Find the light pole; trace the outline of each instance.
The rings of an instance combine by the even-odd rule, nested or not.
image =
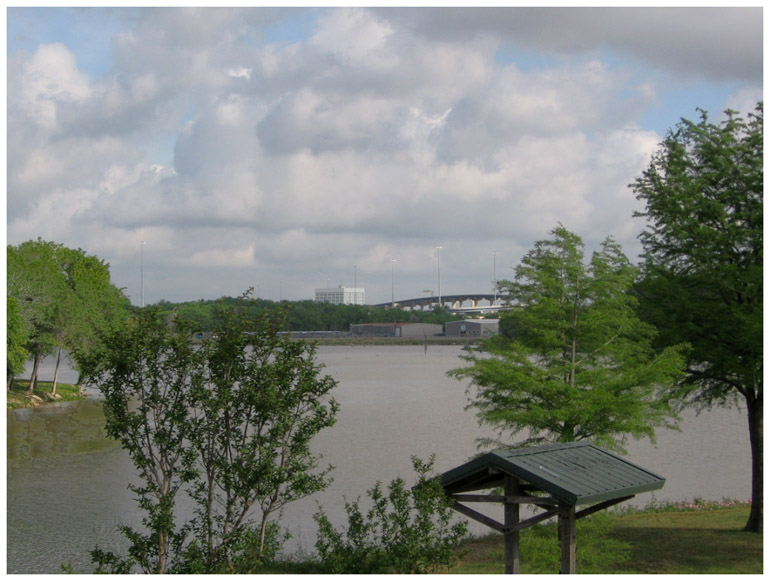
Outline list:
[[[395,301],[394,300],[394,265],[395,259],[391,258],[390,260],[391,264],[391,308],[394,308]]]
[[[142,309],[144,306],[144,287],[143,264],[143,247],[146,241],[140,241],[140,284],[141,304]]]
[[[493,306],[496,302],[497,298],[497,291],[496,268],[496,257],[498,253],[497,251],[493,251],[493,289],[494,297]]]
[[[439,309],[442,305],[441,284],[440,258],[440,250],[444,247],[440,246],[437,246],[437,258],[438,280],[438,303]]]

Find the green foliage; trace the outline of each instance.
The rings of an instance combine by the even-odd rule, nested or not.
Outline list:
[[[28,332],[28,350],[34,355],[44,355],[52,352],[57,344],[57,331],[68,304],[66,279],[57,259],[57,254],[61,246],[52,242],[47,242],[39,239],[35,241],[28,241],[16,247],[7,246],[7,294],[17,299],[21,315],[25,322]]]
[[[658,354],[652,351],[653,327],[641,321],[635,313],[636,300],[629,291],[636,276],[636,271],[613,240],[607,239],[588,264],[584,264],[583,245],[579,237],[560,226],[552,231],[553,239],[538,242],[517,267],[515,280],[499,283],[505,298],[513,308],[502,316],[505,333],[483,342],[481,354],[472,353],[463,357],[469,366],[450,371],[451,376],[470,379],[476,392],[469,407],[476,409],[480,421],[498,429],[499,441],[482,440],[482,445],[505,445],[503,439],[528,429],[528,436],[520,445],[528,445],[550,441],[565,442],[588,439],[611,448],[621,449],[628,436],[654,438],[655,427],[671,425],[676,416],[662,388],[672,385],[682,376],[682,347],[671,347]]]
[[[128,486],[136,495],[139,506],[145,514],[142,522],[147,532],[136,531],[124,525],[120,529],[130,542],[128,559],[122,560],[114,555],[97,552],[99,566],[138,566],[146,573],[163,573],[178,567],[173,549],[183,544],[187,530],[178,528],[174,518],[177,495],[183,485],[192,481],[196,477],[195,452],[189,445],[189,381],[197,356],[188,334],[182,325],[172,328],[161,322],[152,311],[148,310],[131,320],[121,332],[105,333],[97,348],[77,355],[92,384],[103,394],[107,434],[127,449],[142,483]]]
[[[199,352],[203,368],[196,374],[191,393],[193,403],[191,443],[198,451],[201,474],[193,489],[193,496],[198,504],[197,537],[204,540],[211,562],[223,560],[233,567],[231,545],[250,546],[256,563],[272,557],[268,518],[287,503],[325,489],[330,468],[320,470],[310,448],[311,439],[322,429],[334,424],[338,406],[333,399],[323,404],[323,399],[337,383],[330,377],[317,377],[319,369],[315,363],[315,345],[297,341],[278,334],[284,317],[252,318],[224,309],[218,314],[222,325],[215,329],[215,338],[204,341]],[[248,525],[247,516],[254,505],[260,508],[261,517],[256,536]]]
[[[352,573],[435,573],[450,567],[455,562],[456,548],[466,535],[467,527],[465,523],[452,523],[451,500],[446,496],[438,479],[428,477],[434,461],[433,455],[426,464],[414,456],[411,461],[418,478],[417,484],[409,491],[401,477],[390,482],[386,493],[379,482],[366,492],[372,504],[365,516],[362,512],[358,501],[345,503],[349,526],[342,531],[337,531],[321,509],[314,517],[319,528],[316,545],[322,569],[329,573],[341,574]]]
[[[7,312],[7,376],[10,382],[14,376],[24,371],[25,363],[28,357],[28,353],[26,348],[27,332],[16,297],[8,296],[6,308]]]
[[[637,215],[648,219],[640,237],[644,248],[643,278],[638,287],[643,316],[660,330],[659,346],[663,347],[685,341],[692,345],[687,361],[689,401],[699,407],[742,401],[746,406],[752,455],[752,510],[746,530],[762,531],[763,475],[763,109],[761,102],[747,120],[728,110],[725,120],[717,125],[709,122],[705,111],[698,123],[684,120],[667,136],[646,170],[631,186],[639,199],[645,203],[645,210]]]
[[[636,214],[648,220],[640,238],[645,249],[644,280],[639,289],[645,316],[661,329],[660,343],[666,345],[687,340],[693,347],[688,356],[688,382],[698,389],[693,395],[702,403],[725,403],[737,395],[758,395],[762,388],[763,340],[763,111],[761,103],[747,122],[731,111],[720,125],[710,124],[705,111],[699,123],[683,120],[676,130],[669,133],[647,170],[632,185],[637,197],[645,203],[646,211]]]
[[[103,332],[99,346],[79,355],[91,381],[105,397],[106,430],[128,451],[140,477],[140,484],[130,486],[144,515],[141,532],[123,525],[120,529],[129,542],[127,557],[96,550],[92,555],[100,569],[118,572],[136,567],[147,573],[207,573],[251,570],[275,557],[281,542],[280,530],[269,518],[289,502],[325,488],[330,468],[320,469],[309,444],[318,431],[334,423],[338,405],[326,396],[337,383],[329,377],[319,377],[312,344],[292,341],[277,333],[283,323],[282,315],[252,318],[223,309],[215,336],[198,347],[193,340],[195,325],[176,317],[171,326],[153,308],[141,310],[122,331]],[[192,519],[182,523],[176,510],[178,498],[185,491],[197,505]]]
[[[7,247],[7,295],[16,301],[19,316],[23,320],[26,338],[26,347],[37,363],[41,357],[60,349],[85,351],[93,342],[97,332],[118,327],[125,321],[129,303],[123,292],[110,282],[109,265],[79,249],[73,250],[56,243],[38,239]],[[36,367],[30,382],[30,393],[35,380]]]

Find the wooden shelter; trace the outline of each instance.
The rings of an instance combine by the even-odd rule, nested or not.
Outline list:
[[[637,494],[662,488],[665,479],[620,457],[587,442],[568,443],[517,449],[504,449],[490,452],[442,474],[441,481],[446,492],[455,502],[453,508],[459,512],[505,534],[505,573],[519,573],[519,532],[537,523],[557,516],[561,551],[561,573],[572,573],[576,572],[576,520],[629,499]],[[504,522],[500,523],[462,503],[489,502],[504,504]],[[520,508],[521,504],[531,504],[545,511],[525,520],[520,520]],[[503,488],[503,494],[466,494],[469,492],[493,488]],[[590,505],[577,512],[578,505]]]

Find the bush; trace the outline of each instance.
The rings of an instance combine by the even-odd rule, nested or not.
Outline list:
[[[452,501],[447,497],[438,479],[427,475],[433,468],[434,455],[426,463],[412,456],[413,467],[418,477],[418,483],[411,489],[407,489],[404,480],[400,478],[391,481],[385,494],[379,482],[366,492],[373,505],[364,517],[358,501],[345,503],[348,520],[347,530],[337,531],[321,509],[314,517],[319,528],[316,545],[322,568],[325,572],[337,574],[358,573],[434,573],[450,567],[455,563],[457,547],[467,534],[467,526],[465,522],[452,523],[453,515],[451,508]]]

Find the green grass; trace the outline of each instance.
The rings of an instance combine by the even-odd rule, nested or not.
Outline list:
[[[741,531],[750,513],[747,503],[696,502],[695,503],[651,506],[643,510],[598,513],[578,522],[577,545],[578,557],[577,570],[578,574],[761,574],[763,570],[763,535]],[[521,532],[521,574],[556,574],[559,570],[560,555],[555,526],[549,524],[535,526]],[[471,575],[504,573],[504,547],[502,535],[496,533],[466,541],[459,550],[460,557],[457,565],[445,573]],[[315,574],[324,572],[312,559],[290,559],[261,567],[248,573],[267,574]]]
[[[29,379],[15,379],[12,384],[11,390],[6,392],[7,408],[10,409],[24,407],[31,405],[29,398],[27,398],[27,392]],[[61,397],[56,401],[73,401],[83,399],[79,392],[78,387],[75,385],[58,382],[56,392]],[[39,397],[44,401],[48,401],[46,395],[50,393],[53,383],[45,381],[38,381],[32,394]]]
[[[741,531],[750,513],[747,506],[723,507],[712,502],[691,509],[680,505],[633,512],[600,514],[595,518],[580,521],[577,535],[578,573],[591,574],[722,574],[763,573],[763,535]],[[521,532],[521,573],[559,573],[559,549],[554,525],[542,525]],[[459,564],[449,572],[460,574],[504,574],[504,548],[502,535],[495,534],[468,541],[464,546]]]

